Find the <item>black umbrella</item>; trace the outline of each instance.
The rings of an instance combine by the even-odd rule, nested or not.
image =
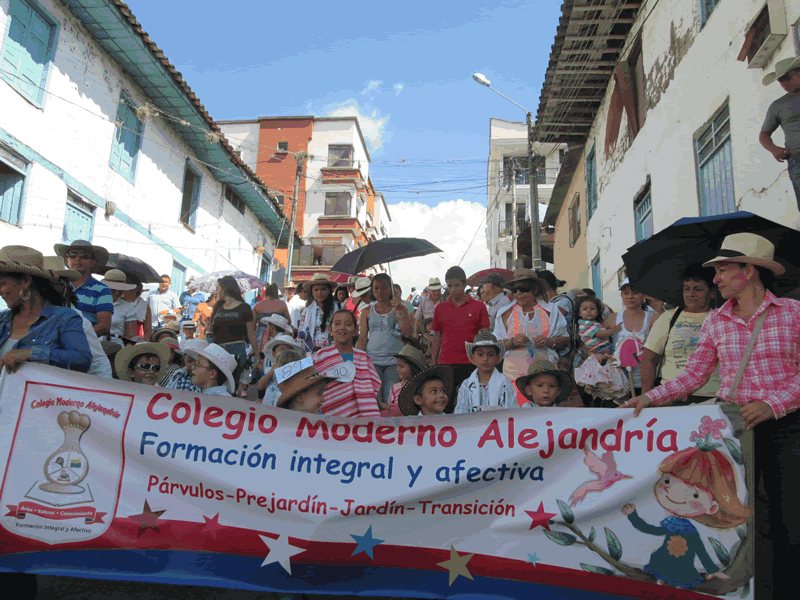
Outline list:
[[[775,260],[786,268],[786,274],[775,280],[775,292],[781,295],[800,287],[800,262],[796,259],[800,245],[800,232],[749,212],[739,212],[708,217],[683,218],[649,238],[634,245],[622,257],[632,286],[636,291],[676,305],[682,303],[681,281],[684,272],[688,266],[706,261],[715,257],[724,237],[730,234],[748,232],[763,236],[775,245]],[[788,262],[789,257],[798,264]]]
[[[127,275],[132,275],[139,279],[142,283],[161,283],[162,279],[159,273],[148,264],[138,258],[119,253],[110,253],[106,265],[98,270],[103,274],[107,271],[113,269],[118,269],[122,271]]]
[[[401,259],[416,257],[442,252],[438,247],[423,239],[411,238],[384,238],[361,247],[343,256],[330,270],[341,273],[356,274],[379,264],[396,261]]]

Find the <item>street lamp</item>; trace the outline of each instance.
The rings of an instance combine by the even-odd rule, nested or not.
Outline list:
[[[489,88],[514,104],[526,112],[527,138],[528,173],[530,190],[529,199],[529,210],[532,221],[532,269],[539,269],[544,268],[541,258],[541,246],[538,201],[538,184],[534,162],[533,139],[533,126],[532,113],[521,105],[491,86],[490,82],[483,74],[475,73],[472,77],[478,83]],[[516,218],[516,207],[514,207],[513,218]]]

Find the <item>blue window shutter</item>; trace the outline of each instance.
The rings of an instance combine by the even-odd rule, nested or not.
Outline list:
[[[112,143],[112,149],[110,161],[110,166],[115,170],[119,172],[120,168],[122,137],[124,133],[124,129],[122,127],[116,126]],[[125,124],[128,107],[123,98],[118,106],[118,110],[116,118],[117,123]]]
[[[21,81],[16,77],[19,73],[23,55],[25,54],[25,39],[30,23],[32,9],[26,2],[12,1],[10,8],[10,23],[8,35],[5,41],[3,52],[2,71],[8,73],[4,78],[16,88],[20,87]]]
[[[128,180],[133,182],[134,178],[135,161],[140,145],[142,124],[136,114],[135,109],[128,100],[126,95],[122,95],[118,109],[117,122],[121,124],[116,128],[111,152],[110,166]]]
[[[85,210],[68,201],[66,205],[65,219],[62,236],[62,241],[67,244],[77,239],[83,239],[91,242],[93,235],[93,215]]]
[[[24,177],[16,172],[0,172],[0,219],[9,223],[14,224],[18,224]]]

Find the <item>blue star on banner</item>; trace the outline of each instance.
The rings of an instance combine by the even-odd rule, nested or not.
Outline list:
[[[372,533],[372,526],[370,526],[365,534],[361,536],[350,534],[353,539],[357,542],[357,546],[351,555],[351,557],[363,552],[364,552],[368,555],[370,559],[374,559],[373,550],[375,546],[382,544],[385,540],[373,538]]]
[[[538,558],[536,552],[532,554],[528,553],[528,562],[529,562],[535,566],[541,559]]]

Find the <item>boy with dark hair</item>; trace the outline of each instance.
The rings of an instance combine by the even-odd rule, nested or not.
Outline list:
[[[486,306],[481,302],[472,298],[465,294],[466,274],[459,266],[449,268],[445,277],[449,298],[436,306],[431,329],[434,333],[430,349],[431,365],[441,364],[452,368],[454,387],[445,412],[452,413],[455,406],[455,392],[462,382],[468,378],[475,368],[465,350],[465,343],[472,341],[477,333],[489,333],[490,323]]]
[[[774,71],[763,78],[763,85],[769,85],[778,80],[786,94],[773,102],[768,109],[759,137],[760,144],[773,155],[778,162],[787,161],[789,176],[793,186],[798,206],[800,210],[800,57],[793,57],[777,61]],[[771,137],[779,125],[783,129],[786,147],[780,147],[773,143]]]
[[[469,356],[476,369],[462,384],[458,391],[456,405],[454,413],[466,413],[490,410],[505,409],[516,407],[516,391],[511,381],[496,368],[502,357],[503,353],[502,345],[493,334],[481,333],[476,336],[473,342],[466,344],[466,349]]]
[[[446,406],[453,390],[453,375],[452,370],[445,366],[439,365],[427,368],[410,379],[401,392],[398,405],[402,414],[406,416],[424,416],[444,414]]]

